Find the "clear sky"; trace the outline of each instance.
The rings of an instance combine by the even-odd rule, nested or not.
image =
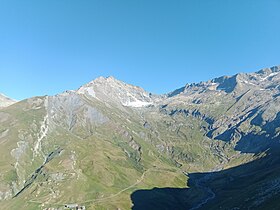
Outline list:
[[[113,76],[128,83],[134,84],[154,93],[165,93],[189,83],[202,81],[223,75],[230,75],[240,72],[249,72],[280,64],[280,0],[39,0],[0,0],[0,92],[17,99],[21,99],[37,95],[52,95],[70,89],[75,89],[99,76]]]

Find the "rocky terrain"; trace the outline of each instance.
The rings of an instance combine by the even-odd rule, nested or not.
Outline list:
[[[242,209],[278,209],[279,205],[280,182],[278,176],[280,172],[279,146],[280,122],[280,67],[275,66],[252,73],[242,73],[231,76],[225,76],[204,82],[189,84],[165,95],[151,94],[139,87],[127,84],[112,77],[100,77],[82,86],[78,90],[65,92],[54,96],[35,97],[16,102],[0,95],[0,150],[2,157],[0,161],[0,203],[4,209],[64,209],[65,204],[78,204],[90,209]]]
[[[9,106],[10,105],[11,105],[16,102],[15,100],[11,99],[4,95],[0,93],[0,108]]]

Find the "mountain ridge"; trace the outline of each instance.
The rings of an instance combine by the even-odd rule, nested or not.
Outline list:
[[[211,90],[224,91],[227,93],[231,93],[236,88],[242,88],[248,86],[257,86],[261,90],[265,88],[269,87],[269,85],[264,86],[266,82],[271,80],[275,77],[279,78],[278,74],[280,71],[280,66],[274,66],[270,68],[265,68],[260,70],[256,72],[248,73],[239,73],[232,76],[223,76],[212,79],[207,81],[196,83],[187,84],[184,86],[168,93],[162,94],[157,95],[147,91],[142,88],[138,86],[131,85],[119,80],[112,76],[106,77],[99,77],[86,84],[82,86],[78,89],[78,93],[82,94],[86,94],[91,97],[98,99],[94,90],[94,88],[97,88],[97,92],[107,95],[105,101],[115,100],[120,102],[124,106],[133,107],[137,108],[152,105],[158,104],[162,100],[178,95],[184,92],[195,90],[196,91],[200,88],[206,88]],[[127,93],[130,95],[123,95],[123,97],[116,97],[116,95],[121,95],[122,91]],[[131,99],[127,101],[123,98],[125,98],[126,97]],[[259,83],[255,82],[259,79]],[[117,91],[111,90],[113,89],[117,89]]]
[[[98,100],[103,100],[109,102],[115,102],[119,103],[124,106],[136,107],[140,107],[152,104],[151,94],[147,92],[143,89],[139,87],[127,84],[111,76],[106,78],[100,77],[82,86],[78,89],[77,93],[81,94],[85,94],[90,97],[94,98]]]
[[[108,88],[108,86],[112,88],[118,88],[123,91],[130,92],[129,89],[135,89],[135,90],[143,93],[143,98],[149,101],[151,100],[151,96],[158,99],[159,98],[172,97],[177,95],[194,87],[204,86],[211,89],[222,90],[230,92],[233,90],[238,83],[245,83],[249,85],[259,85],[249,82],[253,80],[259,79],[261,81],[271,80],[271,78],[277,76],[280,71],[280,65],[276,65],[269,68],[264,68],[255,72],[247,73],[238,73],[234,75],[230,76],[226,75],[205,81],[198,82],[192,83],[188,83],[184,86],[176,89],[167,93],[159,94],[155,94],[147,91],[141,87],[126,83],[124,81],[116,79],[114,76],[109,76],[105,77],[101,76],[81,86],[77,90],[73,90],[81,94],[86,94],[92,97],[97,99],[96,95],[93,90],[97,85],[99,88]],[[13,102],[17,102],[17,100],[12,99],[0,93],[1,100],[11,101],[10,104]],[[108,94],[109,90],[104,90],[100,92]],[[247,80],[243,77],[251,77],[250,81]],[[127,106],[129,106],[129,102],[122,102],[123,105],[127,103]],[[224,86],[227,86],[227,89],[225,90]],[[67,90],[64,92],[69,92],[71,90]],[[134,107],[142,107],[141,105],[137,106]],[[216,85],[216,87],[210,87]],[[219,83],[218,85],[215,83]],[[142,105],[145,106],[145,104]]]

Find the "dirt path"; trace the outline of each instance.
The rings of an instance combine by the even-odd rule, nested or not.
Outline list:
[[[107,197],[97,199],[93,199],[82,202],[81,203],[85,204],[93,202],[96,203],[102,202],[106,200],[111,199],[118,196],[122,193],[134,187],[143,181],[144,178],[146,174],[150,171],[152,170],[150,169],[146,170],[141,176],[140,179],[139,179],[133,184],[125,188],[114,194]]]
[[[160,169],[149,168],[151,169],[147,169],[136,182],[129,186],[110,196],[101,198],[88,200],[86,201],[78,202],[81,204],[88,204],[92,203],[93,205],[97,203],[103,202],[109,199],[111,199],[118,196],[124,192],[134,187],[140,183],[144,180],[146,174],[151,171],[160,171]],[[30,200],[27,202],[39,204],[43,204],[43,202],[34,200]],[[53,203],[50,205],[58,205],[62,206],[66,204],[62,203]]]

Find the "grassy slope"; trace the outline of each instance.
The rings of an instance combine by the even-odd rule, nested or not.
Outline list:
[[[67,203],[77,203],[84,204],[90,209],[129,209],[132,205],[130,197],[131,193],[138,189],[151,189],[155,187],[170,187],[181,188],[186,187],[187,178],[182,171],[193,172],[210,170],[222,161],[212,150],[213,140],[206,137],[204,128],[205,122],[193,117],[178,115],[172,117],[162,114],[151,112],[132,111],[128,113],[113,107],[106,107],[103,103],[87,101],[87,104],[95,107],[106,115],[110,116],[110,122],[104,125],[87,128],[78,125],[71,131],[57,125],[42,142],[43,153],[48,154],[56,148],[61,147],[63,152],[47,164],[33,184],[18,197],[1,203],[5,209],[38,209],[48,207],[60,207]],[[5,158],[0,162],[1,172],[4,168],[7,183],[16,178],[13,166],[14,161],[10,155],[10,150],[16,147],[19,130],[25,130],[33,135],[29,144],[33,145],[41,122],[46,113],[45,109],[32,109],[26,101],[3,110],[11,115],[9,122],[5,122],[3,129],[16,122],[9,135],[9,139],[5,143],[3,153]],[[32,153],[31,149],[24,156],[22,160],[25,170],[24,177],[28,178],[38,166],[44,162],[43,158],[38,158],[31,165]],[[137,144],[141,145],[141,154],[130,146],[131,137]],[[215,117],[221,115],[225,109],[218,108],[212,113]],[[230,163],[233,166],[247,160],[241,158]],[[229,146],[228,155],[234,155],[233,150]],[[150,123],[150,128],[146,128],[142,125],[146,122]],[[37,125],[32,132],[31,126],[33,122]],[[58,178],[58,173],[63,173],[62,178]],[[223,142],[215,141],[214,144],[223,144]],[[202,109],[208,110],[210,107],[202,107]]]
[[[62,154],[51,161],[43,169],[43,171],[29,188],[16,198],[9,201],[2,202],[2,206],[6,208],[15,209],[19,207],[22,209],[35,209],[42,208],[42,202],[45,206],[55,207],[61,206],[66,203],[83,203],[91,209],[113,208],[118,207],[126,209],[131,207],[130,195],[136,188],[151,188],[157,186],[169,186],[184,187],[187,178],[172,164],[164,154],[161,154],[147,142],[135,135],[134,139],[141,145],[142,158],[140,162],[128,157],[120,145],[128,148],[132,154],[134,151],[127,146],[127,140],[118,129],[124,126],[128,132],[139,129],[139,125],[134,125],[134,123],[126,123],[119,125],[110,123],[104,127],[99,128],[99,133],[107,133],[102,136],[97,133],[85,139],[79,138],[78,131],[75,135],[62,128],[58,128],[50,133],[43,142],[43,150],[45,155],[59,147],[63,148]],[[26,104],[18,104],[17,107],[12,107],[5,111],[10,113],[19,123],[13,129],[16,134],[19,129],[30,130],[30,125],[34,119],[37,123],[41,121],[45,113],[42,109],[36,111],[32,110],[17,113],[17,110],[22,110]],[[31,152],[26,152],[23,162],[27,172],[23,175],[27,178],[44,160],[39,160],[29,165],[32,156]],[[52,175],[59,172],[63,173],[63,178],[59,180],[52,179]],[[16,147],[15,137],[11,136],[11,140],[6,141],[11,144],[11,149]],[[7,169],[6,178],[10,173],[10,179],[14,178],[13,174]],[[7,157],[11,158],[9,152],[10,151],[6,150]],[[3,163],[9,162],[2,159]],[[116,116],[120,117],[116,110]],[[126,122],[123,118],[121,122]]]

